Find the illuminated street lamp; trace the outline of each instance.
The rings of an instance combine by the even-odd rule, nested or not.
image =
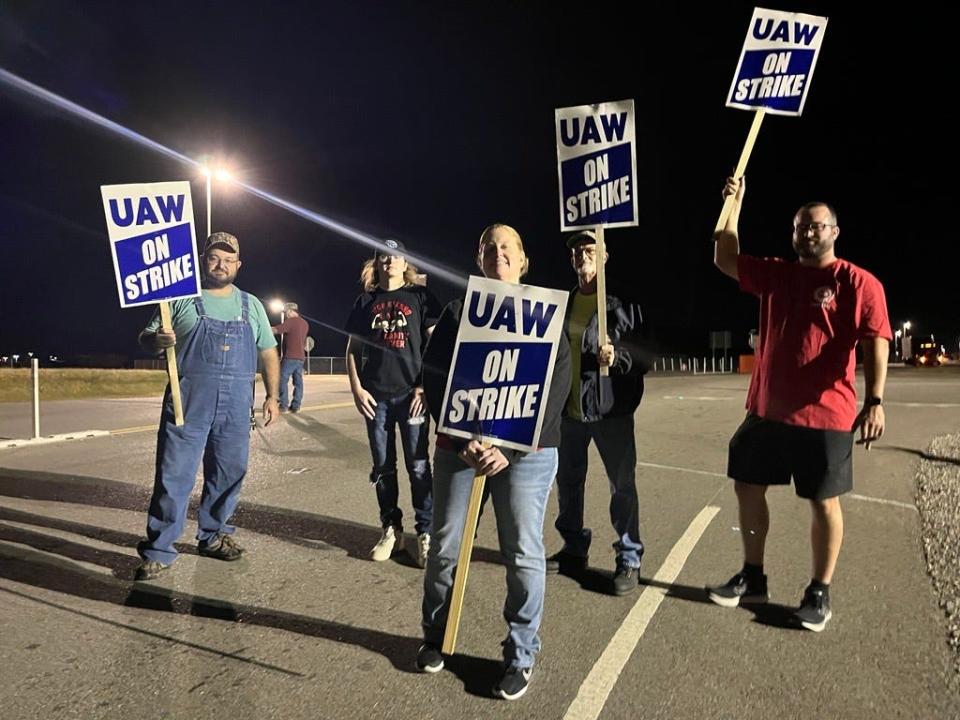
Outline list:
[[[286,304],[282,299],[274,298],[269,303],[269,307],[271,311],[280,315],[280,324],[283,324],[285,317],[285,310]],[[283,348],[284,334],[281,332],[280,339],[281,358]]]
[[[906,340],[909,334],[908,331],[911,329],[912,325],[910,321],[905,321],[902,325],[902,331],[898,329],[897,334],[900,339],[901,356],[904,361],[908,359],[907,357]]]
[[[204,164],[201,168],[201,174],[205,177],[206,192],[207,238],[212,234],[212,182],[214,178],[219,182],[224,183],[228,183],[234,181],[234,176],[229,170],[222,166],[214,168]]]

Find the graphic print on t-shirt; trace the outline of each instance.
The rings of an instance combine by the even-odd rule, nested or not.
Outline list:
[[[384,300],[373,304],[370,309],[371,325],[371,330],[380,332],[380,339],[385,346],[395,349],[402,349],[406,347],[409,335],[408,322],[407,318],[413,314],[412,308],[405,303],[395,300]]]
[[[825,308],[835,309],[836,302],[835,304],[836,293],[833,287],[826,286],[820,286],[814,292],[812,305]]]

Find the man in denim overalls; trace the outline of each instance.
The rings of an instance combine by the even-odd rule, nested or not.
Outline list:
[[[173,333],[162,332],[157,312],[139,337],[142,348],[154,352],[176,344],[184,424],[176,427],[170,389],[166,390],[158,436],[155,482],[148,514],[146,539],[137,546],[143,561],[136,574],[136,580],[152,580],[167,570],[178,555],[174,545],[182,532],[198,466],[203,459],[203,487],[198,512],[199,555],[227,561],[239,560],[244,550],[232,537],[235,528],[227,523],[235,510],[247,467],[249,444],[249,410],[252,404],[258,353],[263,365],[262,377],[268,394],[262,408],[266,426],[278,417],[279,362],[270,325],[260,300],[232,285],[240,266],[238,239],[220,231],[208,237],[201,263],[204,274],[202,296],[171,302]]]

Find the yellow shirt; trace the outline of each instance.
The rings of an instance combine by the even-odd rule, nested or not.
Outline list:
[[[571,388],[566,407],[566,414],[575,419],[582,419],[580,403],[581,384],[580,382],[582,341],[585,328],[597,311],[597,294],[584,295],[578,290],[574,294],[566,331],[571,350]]]

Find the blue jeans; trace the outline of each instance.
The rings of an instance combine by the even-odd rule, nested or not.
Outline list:
[[[280,392],[279,403],[281,408],[299,409],[302,403],[303,391],[303,373],[304,359],[291,359],[285,358],[281,360],[280,379]],[[293,381],[293,395],[292,402],[288,403],[288,382],[292,375]]]
[[[176,426],[169,386],[165,395],[158,434],[155,480],[148,515],[146,537],[137,547],[142,559],[169,565],[178,557],[174,544],[182,533],[198,467],[202,459],[203,485],[199,507],[197,540],[202,544],[212,541],[220,534],[232,534],[236,528],[228,523],[236,508],[247,467],[249,443],[249,418],[258,355],[252,328],[248,321],[249,297],[245,292],[242,298],[242,320],[223,321],[206,316],[201,296],[194,299],[199,318],[194,328],[177,342],[184,425]]]
[[[374,420],[367,420],[367,429],[373,464],[369,480],[375,485],[380,512],[381,527],[392,525],[402,527],[402,512],[398,506],[399,490],[397,474],[396,430],[399,429],[406,469],[410,479],[416,534],[430,533],[432,524],[432,478],[429,460],[429,416],[420,424],[410,424],[409,410],[413,392],[395,397],[378,400]]]
[[[584,527],[584,489],[588,464],[587,450],[591,439],[595,443],[608,476],[611,494],[609,516],[619,539],[613,545],[618,561],[635,568],[639,568],[644,548],[639,535],[639,506],[635,480],[636,452],[633,415],[626,415],[587,423],[567,417],[562,417],[559,469],[557,477],[559,512],[555,525],[564,540],[564,550],[576,556],[587,557],[592,535],[590,529]]]
[[[508,625],[508,634],[503,643],[503,658],[508,665],[531,668],[540,649],[539,628],[543,614],[545,585],[545,564],[543,538],[543,526],[547,501],[557,467],[557,449],[545,448],[528,454],[487,480],[496,516],[500,548],[506,569],[507,594],[502,614]],[[453,451],[437,448],[434,459],[434,530],[425,573],[422,623],[425,642],[441,646],[443,638],[474,473]]]

